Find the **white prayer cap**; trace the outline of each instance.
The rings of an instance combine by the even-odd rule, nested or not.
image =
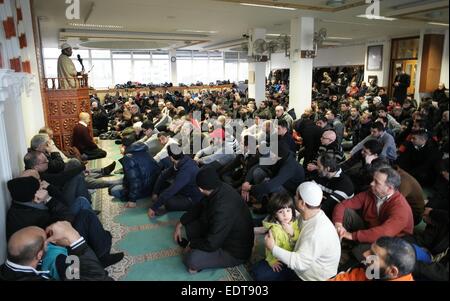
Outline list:
[[[67,49],[68,48],[72,48],[72,46],[71,45],[67,43],[63,43],[61,46],[61,50]]]
[[[314,182],[305,182],[299,186],[297,190],[297,192],[302,200],[308,205],[313,207],[317,207],[321,205],[323,197],[323,192],[321,188]]]

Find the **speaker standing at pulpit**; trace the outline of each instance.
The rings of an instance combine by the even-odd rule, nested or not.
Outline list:
[[[60,83],[61,89],[74,89],[78,87],[76,77],[84,74],[84,67],[81,72],[77,72],[76,68],[73,62],[70,58],[73,53],[72,48],[69,44],[65,43],[61,47],[61,54],[58,59],[58,67],[57,65],[58,72],[58,76]]]

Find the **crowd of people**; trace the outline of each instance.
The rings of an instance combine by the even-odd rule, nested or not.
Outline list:
[[[0,269],[0,278],[11,280],[46,279],[67,280],[65,258],[72,254],[79,254],[81,266],[79,278],[86,280],[110,280],[104,268],[121,260],[124,253],[111,254],[111,234],[104,229],[91,205],[91,189],[108,188],[110,195],[122,200],[127,208],[134,208],[138,199],[151,198],[152,204],[148,210],[148,218],[153,219],[170,211],[186,211],[175,228],[173,238],[183,249],[183,262],[190,273],[197,273],[205,269],[230,267],[248,263],[254,247],[255,235],[265,235],[266,258],[250,266],[251,273],[257,281],[297,280],[301,281],[398,280],[448,280],[448,183],[449,179],[448,138],[449,109],[446,89],[442,83],[431,97],[417,101],[405,93],[408,76],[400,72],[392,87],[395,97],[388,97],[386,87],[378,87],[376,82],[349,82],[347,89],[336,89],[336,79],[325,73],[321,82],[314,83],[312,106],[303,112],[289,110],[289,81],[268,82],[266,99],[257,102],[235,89],[219,92],[204,90],[195,94],[173,93],[129,96],[107,95],[101,100],[94,94],[91,99],[92,114],[82,113],[73,134],[73,150],[69,155],[58,149],[53,142],[51,129],[45,128],[32,139],[25,161],[25,170],[21,177],[7,182],[13,201],[7,216],[8,260]],[[114,182],[105,177],[115,169],[115,162],[99,170],[88,170],[86,161],[106,157],[107,153],[97,146],[91,135],[115,141],[124,157],[120,160],[123,179]],[[366,271],[375,264],[379,273],[372,277]],[[414,227],[422,223],[427,225],[420,231]],[[52,248],[44,248],[46,241]]]

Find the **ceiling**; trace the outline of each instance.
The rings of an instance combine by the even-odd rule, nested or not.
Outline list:
[[[444,30],[449,27],[428,24],[432,22],[449,24],[448,0],[381,0],[381,15],[398,18],[394,21],[372,20],[356,17],[365,13],[368,6],[364,0],[197,0],[80,0],[80,20],[67,20],[65,14],[68,4],[60,0],[33,0],[34,16],[39,17],[43,47],[56,47],[66,40],[77,48],[134,49],[167,49],[171,48],[219,50],[231,49],[245,42],[244,35],[252,28],[265,28],[269,34],[290,34],[290,20],[298,16],[311,16],[316,18],[316,29],[327,28],[329,44],[334,45],[360,43],[364,40],[388,35],[393,37],[412,35],[417,35],[421,29]],[[262,5],[274,5],[297,10],[283,10],[264,7],[242,6],[240,2]]]

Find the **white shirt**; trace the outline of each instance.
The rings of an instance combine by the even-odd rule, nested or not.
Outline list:
[[[79,121],[79,124],[84,125],[82,126],[88,127],[88,126],[85,122],[81,121]]]
[[[341,254],[341,247],[339,238],[335,228],[323,211],[320,211],[316,216],[306,221],[300,217],[300,221],[299,225],[300,231],[300,235],[293,252],[288,251],[276,246],[272,250],[273,255],[288,266],[291,269],[295,271],[299,278],[305,281],[324,281],[336,276]]]
[[[377,213],[379,216],[380,210],[382,206],[385,202],[389,201],[389,200],[392,196],[394,194],[390,194],[392,195],[389,195],[383,198],[378,198],[376,195],[376,201]]]

